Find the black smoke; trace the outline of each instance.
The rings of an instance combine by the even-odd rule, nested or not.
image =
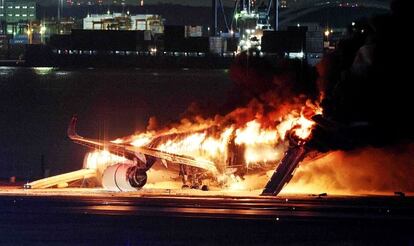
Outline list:
[[[413,140],[414,136],[412,111],[414,106],[412,85],[413,77],[413,58],[412,54],[410,14],[412,2],[408,0],[396,0],[391,2],[391,12],[386,15],[377,16],[356,22],[355,25],[349,27],[348,36],[338,44],[336,51],[326,56],[318,66],[319,77],[318,84],[324,97],[321,105],[323,109],[323,117],[314,118],[319,124],[313,133],[313,139],[310,145],[320,150],[325,151],[333,149],[351,149],[356,147],[369,145],[380,146]]]

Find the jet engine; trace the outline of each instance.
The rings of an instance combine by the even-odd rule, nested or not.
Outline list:
[[[146,184],[147,180],[147,175],[145,170],[138,168],[138,166],[129,164],[117,163],[119,164],[112,165],[105,169],[102,175],[102,184],[105,189],[115,191],[135,191],[140,189]]]

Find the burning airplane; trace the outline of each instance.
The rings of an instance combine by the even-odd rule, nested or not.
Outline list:
[[[166,131],[141,133],[124,139],[118,139],[111,141],[102,141],[81,137],[75,131],[77,116],[72,117],[68,130],[68,138],[78,144],[100,151],[87,154],[85,169],[28,183],[24,188],[42,188],[60,186],[82,179],[94,177],[105,189],[120,191],[133,191],[144,187],[147,181],[147,171],[151,169],[156,162],[162,163],[164,168],[174,172],[182,179],[182,187],[200,188],[204,190],[208,189],[207,183],[218,187],[229,186],[231,182],[243,179],[246,174],[263,173],[273,169],[282,156],[283,151],[288,148],[287,157],[292,150],[298,148],[291,145],[302,146],[311,133],[314,122],[304,116],[304,108],[300,111],[293,110],[287,115],[281,118],[272,126],[265,126],[258,120],[252,120],[240,126],[223,120],[191,126],[191,130],[183,131],[179,129],[173,128]],[[302,159],[298,158],[292,161],[285,158],[279,166],[278,176],[282,172],[284,177],[278,179],[272,178],[263,194],[270,194],[269,189],[273,190],[271,194],[276,195],[289,180],[293,171]],[[281,166],[289,165],[286,170],[280,171]],[[273,188],[275,182],[279,183],[278,188]],[[315,115],[317,109],[316,105],[312,110]]]

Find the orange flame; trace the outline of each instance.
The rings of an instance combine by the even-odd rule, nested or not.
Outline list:
[[[132,146],[139,147],[147,145],[151,140],[154,135],[150,132],[145,132],[147,133],[142,133],[135,136],[134,135],[134,140],[131,142],[130,143]]]
[[[209,160],[217,164],[217,169],[224,173],[230,152],[236,149],[242,153],[238,153],[241,157],[238,164],[244,165],[247,169],[260,168],[274,169],[274,165],[281,159],[288,145],[286,135],[291,132],[297,137],[302,140],[306,140],[310,135],[313,127],[315,123],[308,118],[319,110],[318,106],[310,104],[299,109],[295,108],[291,109],[288,113],[278,118],[271,119],[262,114],[258,114],[252,119],[246,120],[245,123],[234,121],[226,121],[227,117],[217,117],[216,119],[204,120],[197,118],[198,123],[192,123],[187,120],[182,120],[181,123],[170,128],[157,131],[152,131],[142,132],[129,137],[116,139],[112,143],[128,144],[135,147],[148,146],[171,153],[186,155],[198,158]],[[91,153],[87,156],[86,165],[89,168],[99,168],[108,166],[116,162],[126,162],[125,158],[112,155],[104,151]],[[246,186],[241,181],[236,178],[227,178],[229,190],[238,189]],[[239,115],[246,118],[243,114],[243,109],[239,109],[234,115]],[[309,111],[306,118],[304,113],[306,108]]]
[[[120,162],[124,163],[129,161],[124,157],[112,154],[106,150],[101,150],[103,151],[96,151],[87,153],[85,157],[84,168],[101,170],[106,168],[106,167]]]

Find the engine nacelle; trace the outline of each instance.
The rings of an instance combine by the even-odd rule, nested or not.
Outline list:
[[[147,175],[145,170],[139,169],[136,165],[126,164],[115,164],[105,169],[102,175],[102,184],[105,189],[115,191],[134,191],[138,190],[144,186],[147,181]]]

